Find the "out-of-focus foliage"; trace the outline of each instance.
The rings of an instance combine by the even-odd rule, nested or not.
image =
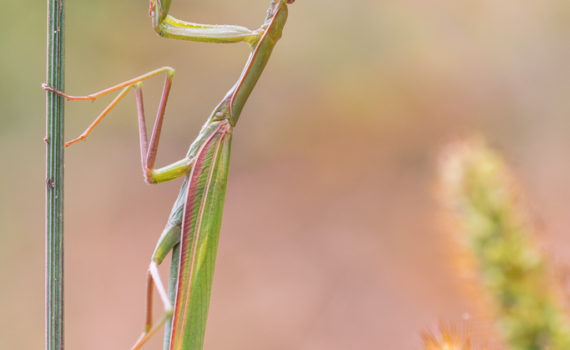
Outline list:
[[[454,237],[462,243],[467,254],[471,254],[474,267],[485,291],[490,294],[500,330],[513,350],[536,350],[543,349],[562,350],[570,348],[570,329],[564,307],[557,295],[560,291],[547,268],[547,260],[535,242],[535,231],[526,216],[520,202],[521,196],[503,160],[479,140],[470,140],[450,146],[444,156],[441,172],[441,186],[445,202],[452,214],[455,224]]]

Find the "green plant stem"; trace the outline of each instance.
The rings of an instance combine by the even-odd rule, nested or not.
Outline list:
[[[63,98],[49,91],[46,95],[46,149],[47,153],[46,172],[46,350],[60,350],[64,349],[63,315],[64,311],[63,298],[63,160],[64,150],[63,127],[64,103]],[[59,90],[64,89],[64,0],[47,0],[47,84]]]

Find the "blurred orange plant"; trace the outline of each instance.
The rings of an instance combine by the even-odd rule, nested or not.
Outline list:
[[[549,272],[546,255],[537,247],[535,230],[528,220],[521,203],[521,192],[503,159],[492,150],[480,139],[471,139],[451,145],[443,154],[440,171],[440,188],[447,215],[451,224],[450,234],[458,243],[472,275],[481,286],[480,290],[492,311],[499,334],[512,350],[559,350],[570,349],[570,328],[558,284]],[[432,335],[424,336],[425,350],[446,349],[470,349],[469,341],[460,341],[453,331],[443,329],[440,337]]]

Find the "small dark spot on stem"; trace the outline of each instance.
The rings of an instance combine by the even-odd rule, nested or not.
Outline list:
[[[43,139],[43,141],[47,144],[49,144],[49,139],[46,135]]]
[[[49,189],[53,189],[55,186],[55,184],[53,180],[49,178],[46,180],[46,184],[48,188]]]

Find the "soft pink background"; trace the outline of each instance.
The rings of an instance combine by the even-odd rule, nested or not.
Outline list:
[[[478,342],[494,344],[480,303],[469,297],[456,273],[441,225],[435,190],[437,152],[449,141],[474,133],[482,135],[505,154],[527,190],[528,202],[544,234],[542,240],[556,263],[565,264],[570,258],[566,242],[570,219],[566,212],[570,202],[569,117],[570,4],[565,0],[520,1],[384,0],[343,1],[299,0],[290,7],[290,19],[283,36],[235,131],[232,162],[205,349],[420,349],[420,332],[443,320],[471,331]],[[180,184],[144,185],[139,166],[134,100],[131,95],[89,139],[66,152],[66,332],[68,349],[128,349],[142,329],[144,308],[144,273],[156,241]],[[2,13],[0,69],[0,147],[3,167],[0,180],[0,349],[38,349],[43,347],[44,96],[39,84],[44,81],[45,2],[4,1]],[[67,91],[78,94],[88,93],[162,65],[172,65],[177,71],[158,162],[163,165],[182,156],[209,112],[235,80],[248,53],[245,46],[188,43],[158,38],[151,30],[146,1],[102,0],[67,3]],[[176,1],[171,14],[182,19],[216,23],[233,23],[255,27],[262,21],[268,0]],[[67,138],[78,135],[105,103],[67,104]],[[148,82],[145,93],[149,114],[155,107],[161,81]],[[146,349],[160,349],[158,338]]]

